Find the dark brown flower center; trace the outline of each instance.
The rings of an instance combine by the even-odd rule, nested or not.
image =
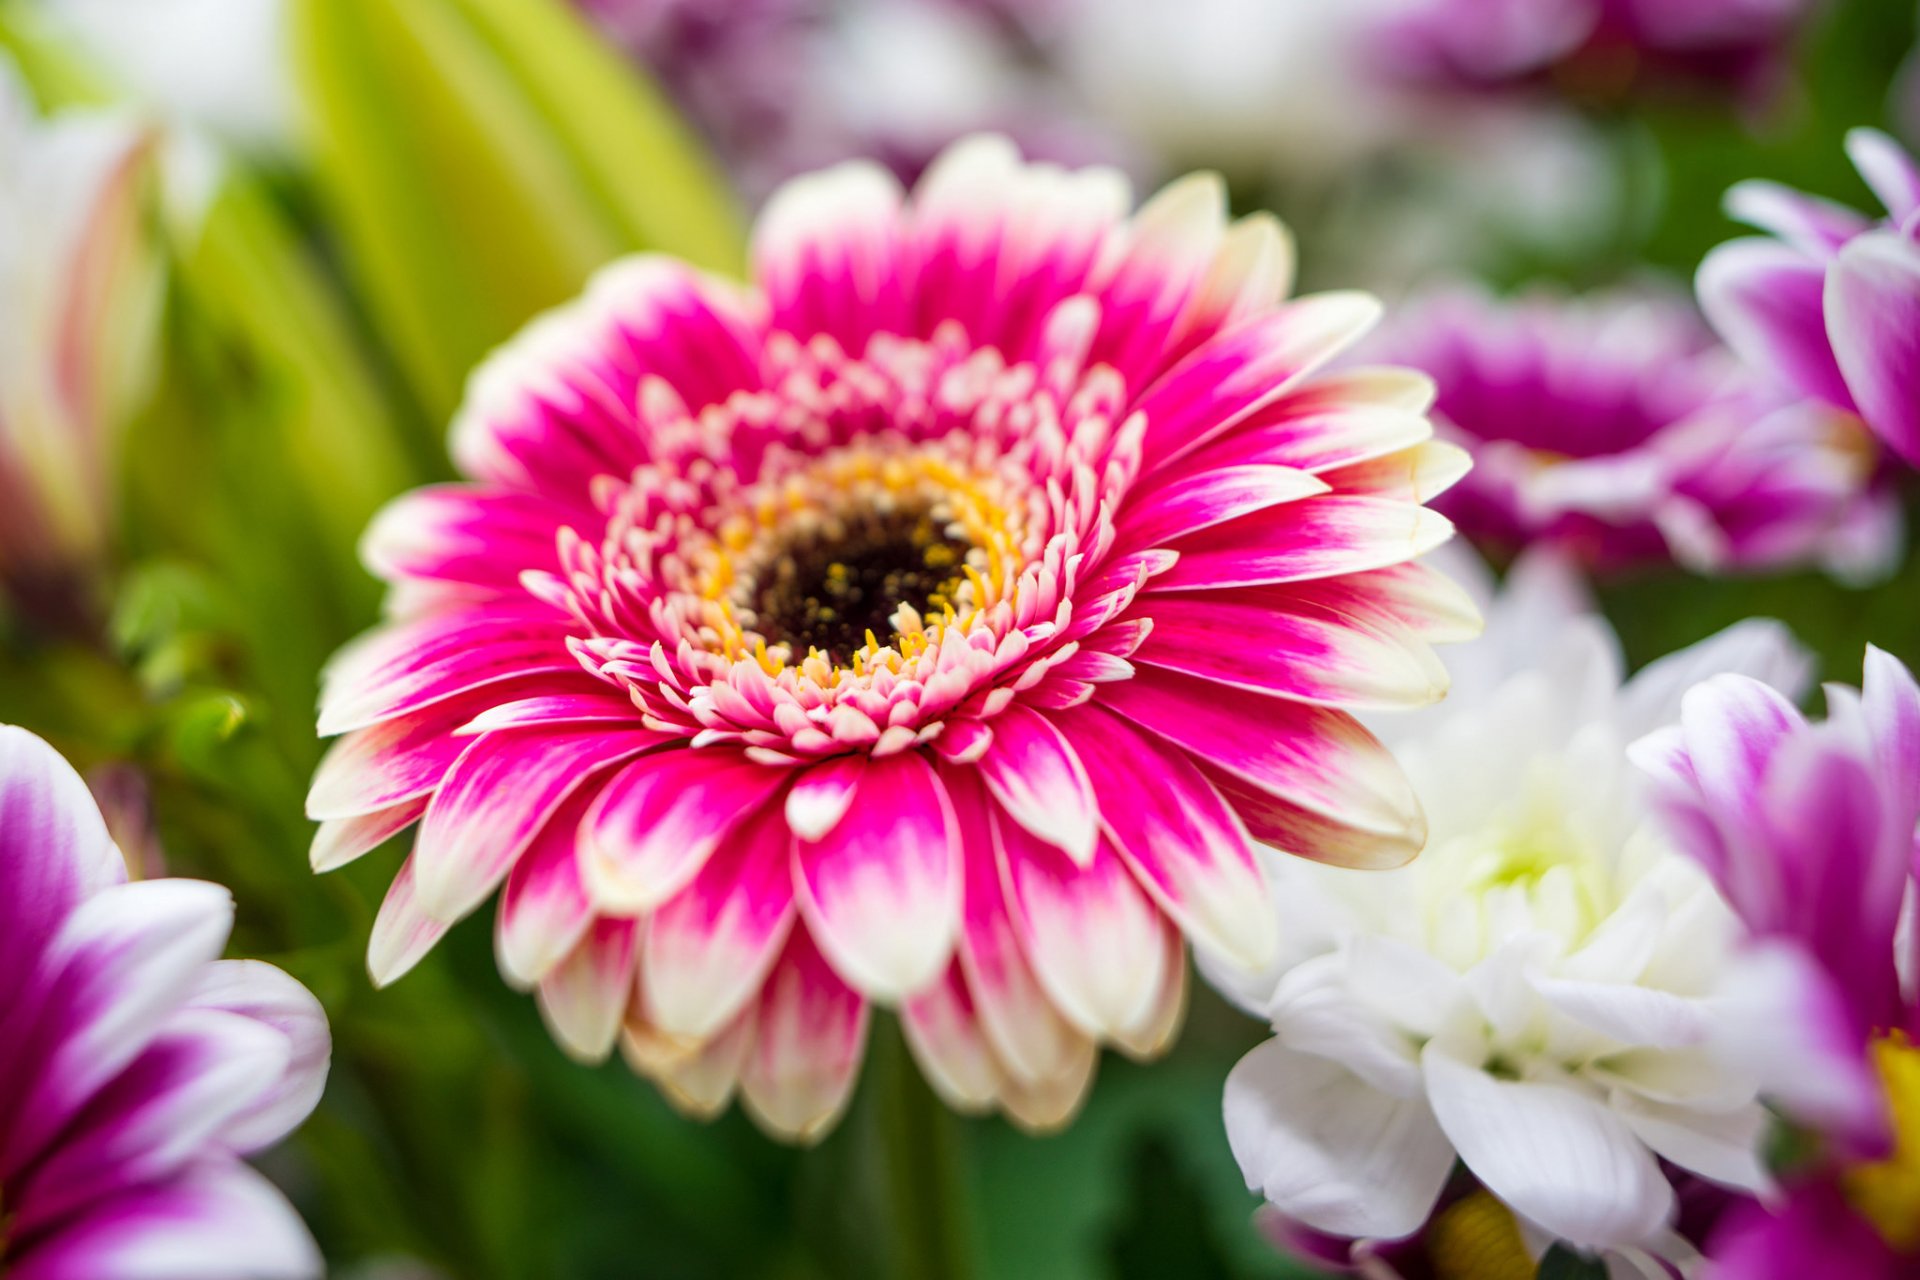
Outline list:
[[[755,573],[750,598],[754,629],[771,645],[788,644],[797,658],[815,649],[842,666],[873,636],[884,645],[896,634],[895,614],[905,604],[925,618],[938,616],[955,602],[971,543],[954,535],[929,508],[855,510],[793,536]]]

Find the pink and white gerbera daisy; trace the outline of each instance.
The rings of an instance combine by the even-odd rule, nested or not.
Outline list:
[[[1368,353],[1429,372],[1441,387],[1435,414],[1442,436],[1466,447],[1475,459],[1473,473],[1438,505],[1468,537],[1500,553],[1548,542],[1603,570],[1672,560],[1700,571],[1759,570],[1813,562],[1856,574],[1877,569],[1900,544],[1898,507],[1890,495],[1870,491],[1873,445],[1853,419],[1785,392],[1732,358],[1679,291],[1636,289],[1571,298],[1545,291],[1501,301],[1470,287],[1438,289],[1405,308]]]
[[[314,1109],[325,1082],[330,1044],[324,1013],[304,987],[268,964],[218,960],[232,923],[233,901],[220,886],[183,879],[128,883],[127,868],[81,778],[46,743],[18,728],[0,725],[0,1271],[11,1280],[300,1280],[321,1275],[321,1257],[294,1211],[241,1157],[278,1142]]]
[[[897,1007],[925,1073],[950,1101],[1046,1127],[1072,1114],[1103,1042],[1146,1055],[1168,1043],[1183,1007],[1183,935],[1230,963],[1261,964],[1276,944],[1248,834],[1299,854],[1354,865],[1397,865],[1420,847],[1424,821],[1400,770],[1348,709],[1425,704],[1444,682],[1426,643],[1472,632],[1471,603],[1416,559],[1449,533],[1421,503],[1464,469],[1458,450],[1430,441],[1428,381],[1404,370],[1316,371],[1376,318],[1370,298],[1338,293],[1282,304],[1292,265],[1285,232],[1261,215],[1229,226],[1217,179],[1182,180],[1132,214],[1118,173],[1023,165],[1010,145],[990,137],[958,144],[908,198],[876,167],[858,163],[798,180],[774,197],[758,228],[751,290],[649,256],[610,267],[579,301],[537,321],[477,373],[452,438],[466,481],[403,496],[369,530],[365,558],[393,587],[390,621],[340,655],[327,674],[319,728],[339,736],[310,794],[317,868],[335,867],[422,821],[371,939],[372,976],[390,983],[501,885],[497,955],[508,981],[534,990],[560,1043],[585,1060],[615,1046],[690,1111],[717,1111],[738,1087],[761,1124],[779,1135],[816,1136],[836,1118],[857,1071],[871,1004]]]

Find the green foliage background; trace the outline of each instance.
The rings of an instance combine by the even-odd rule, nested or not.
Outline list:
[[[321,747],[312,734],[316,676],[328,653],[375,618],[378,593],[353,556],[356,534],[387,495],[448,473],[439,438],[474,359],[615,254],[656,247],[726,270],[742,262],[742,221],[719,179],[656,94],[555,0],[299,0],[294,10],[301,85],[313,125],[311,169],[262,175],[236,168],[198,229],[167,231],[173,272],[163,387],[126,442],[124,558],[86,628],[52,633],[25,616],[0,617],[0,718],[39,730],[82,765],[130,759],[149,776],[171,869],[228,883],[241,905],[235,952],[272,959],[312,986],[330,1011],[337,1040],[333,1084],[317,1116],[269,1165],[304,1210],[341,1277],[385,1259],[416,1258],[459,1280],[634,1277],[1258,1277],[1290,1274],[1249,1226],[1253,1205],[1228,1156],[1217,1109],[1224,1072],[1261,1031],[1197,985],[1187,1033],[1169,1060],[1147,1069],[1110,1059],[1084,1116],[1063,1136],[1033,1140],[994,1120],[960,1120],[931,1106],[893,1026],[881,1021],[850,1118],[816,1150],[771,1145],[736,1112],[707,1127],[685,1121],[617,1064],[593,1072],[568,1063],[494,969],[486,920],[469,921],[414,976],[380,994],[364,978],[363,944],[397,857],[386,850],[323,880],[307,874],[302,797]],[[1721,192],[1739,178],[1766,175],[1864,207],[1870,199],[1840,150],[1846,127],[1883,123],[1888,87],[1917,34],[1907,0],[1843,0],[1807,41],[1800,96],[1756,128],[1723,112],[1682,110],[1607,119],[1639,201],[1614,243],[1585,261],[1508,261],[1505,282],[1546,275],[1586,286],[1654,266],[1686,277],[1706,249],[1735,232],[1720,213]],[[1919,559],[1870,593],[1809,576],[1750,582],[1658,575],[1612,586],[1605,599],[1636,664],[1753,613],[1789,619],[1837,679],[1856,680],[1867,639],[1920,660]],[[19,6],[0,0],[0,33],[50,107],[99,95]]]

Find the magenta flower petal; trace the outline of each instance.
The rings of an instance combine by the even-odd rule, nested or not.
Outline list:
[[[458,921],[496,888],[562,803],[592,775],[658,744],[660,736],[645,730],[598,731],[562,728],[527,734],[488,734],[474,739],[448,771],[425,814],[413,856],[420,906],[437,920]]]
[[[1912,465],[1920,466],[1920,246],[1893,231],[1862,235],[1844,247],[1826,280],[1825,313],[1833,351],[1860,412],[1890,446]]]
[[[83,781],[38,739],[14,726],[0,726],[0,849],[21,851],[21,855],[0,859],[0,973],[28,976],[76,906],[106,887],[124,882],[128,872]],[[21,981],[0,982],[0,1026],[32,989]]]
[[[1104,711],[1091,707],[1072,712],[1068,724],[1081,748],[1115,851],[1127,862],[1141,884],[1189,936],[1246,969],[1260,969],[1271,963],[1279,943],[1274,917],[1262,897],[1263,879],[1239,820],[1201,772],[1179,750],[1132,729]]]
[[[1071,741],[1050,718],[1030,709],[1014,705],[994,720],[992,741],[978,760],[980,775],[1004,812],[1033,835],[1058,847],[1080,864],[1090,862],[1099,832],[1100,810],[1086,771]]]
[[[690,884],[653,915],[646,930],[641,978],[648,1021],[667,1033],[700,1042],[719,1032],[752,999],[781,949],[797,915],[792,860],[792,837],[784,824],[763,811],[721,845]]]
[[[932,768],[916,754],[873,761],[862,775],[853,811],[819,842],[796,841],[794,859],[800,906],[824,953],[855,988],[871,999],[897,999],[932,982],[946,966],[958,928],[963,868],[955,846],[957,833],[952,803]]]
[[[1016,933],[1041,985],[1066,1019],[1090,1037],[1117,1037],[1147,1020],[1164,975],[1165,957],[1157,938],[1158,913],[1108,841],[1101,841],[1087,865],[1080,866],[1058,849],[1038,841],[1009,820],[996,818],[995,825]]]
[[[217,959],[228,939],[234,905],[224,888],[196,881],[158,879],[132,883],[83,781],[49,746],[21,730],[0,725],[0,1184],[6,1187],[0,1265],[8,1276],[141,1280],[193,1276],[311,1280],[322,1273],[318,1252],[289,1205],[239,1160],[281,1139],[313,1110],[324,1086],[331,1047],[323,1013],[309,992],[270,965]]]
[[[242,1165],[210,1161],[170,1180],[143,1186],[98,1204],[45,1240],[30,1243],[19,1262],[10,1262],[9,1280],[150,1280],[157,1276],[190,1275],[197,1280],[302,1280],[322,1274],[320,1254],[283,1197],[262,1178]]]
[[[693,879],[723,840],[769,798],[785,779],[730,748],[703,752],[668,750],[639,758],[608,781],[582,822],[581,857],[590,894],[600,906],[632,914],[647,912],[668,901]]]
[[[522,989],[530,989],[573,951],[596,918],[582,877],[578,830],[598,794],[583,788],[570,796],[540,830],[515,863],[502,892],[495,928],[496,957],[504,979]]]
[[[761,991],[752,1044],[741,1072],[741,1083],[751,1112],[771,1131],[803,1140],[814,1139],[825,1133],[849,1099],[863,1051],[869,1015],[869,1005],[841,979],[804,930],[795,930]]]
[[[1766,184],[1744,184],[1729,195],[1730,211],[1783,237],[1785,245],[1750,239],[1721,246],[1704,261],[1698,280],[1701,303],[1724,337],[1758,368],[1782,380],[1788,387],[1858,414],[1883,441],[1911,464],[1920,466],[1920,339],[1914,338],[1916,314],[1920,312],[1920,247],[1912,237],[1914,216],[1920,209],[1920,166],[1890,138],[1873,130],[1856,129],[1847,136],[1847,152],[1890,216],[1877,225],[1854,213]]]
[[[1400,369],[1324,370],[1380,310],[1358,294],[1285,301],[1291,242],[1269,217],[1229,223],[1217,178],[1178,181],[1132,213],[1118,173],[1026,166],[1006,141],[982,137],[948,151],[909,195],[872,166],[849,165],[798,181],[770,201],[754,239],[754,282],[743,289],[656,256],[616,264],[477,370],[452,435],[463,482],[402,497],[368,532],[365,558],[392,585],[387,622],[330,665],[320,726],[340,736],[313,782],[317,865],[343,864],[422,814],[421,828],[369,940],[370,970],[391,982],[502,882],[495,948],[507,981],[532,988],[564,1049],[597,1058],[612,1044],[680,1106],[707,1116],[738,1091],[770,1132],[812,1138],[835,1119],[858,1063],[869,1001],[901,1010],[927,1073],[954,1102],[1048,1129],[1073,1116],[1105,1043],[1142,1057],[1163,1051],[1181,1025],[1187,938],[1248,963],[1272,942],[1235,904],[1263,899],[1260,866],[1234,843],[1249,832],[1310,856],[1355,863],[1401,861],[1420,841],[1421,816],[1394,764],[1347,710],[1427,701],[1442,681],[1428,645],[1474,632],[1472,603],[1414,560],[1451,532],[1420,503],[1459,477],[1461,453],[1430,438],[1430,382]],[[1174,788],[1143,814],[1123,794],[1147,788],[1139,751]]]

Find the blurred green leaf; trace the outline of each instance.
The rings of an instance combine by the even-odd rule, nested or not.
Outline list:
[[[724,189],[663,107],[555,0],[295,0],[296,69],[307,102],[315,175],[374,316],[429,417],[441,421],[452,412],[470,367],[532,315],[575,295],[593,270],[620,253],[644,247],[677,253],[711,266],[739,260],[737,224]]]

